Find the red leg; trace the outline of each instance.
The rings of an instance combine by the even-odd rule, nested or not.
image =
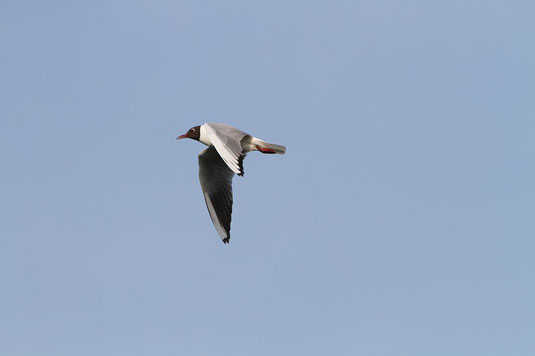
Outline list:
[[[257,149],[258,150],[263,153],[266,154],[274,154],[277,153],[273,150],[266,148],[260,147],[259,145],[255,145]]]

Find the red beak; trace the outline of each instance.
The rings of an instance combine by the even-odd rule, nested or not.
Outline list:
[[[187,133],[182,135],[181,135],[177,137],[177,140],[180,139],[188,138],[188,134]]]

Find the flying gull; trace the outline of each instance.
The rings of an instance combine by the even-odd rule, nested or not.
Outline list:
[[[232,206],[233,201],[232,190],[232,179],[235,173],[239,176],[244,176],[243,160],[248,152],[257,151],[266,154],[284,154],[286,150],[285,146],[268,143],[231,126],[224,124],[207,123],[192,128],[186,133],[176,139],[190,138],[209,146],[198,155],[200,183],[208,210],[213,223],[219,235],[225,244],[229,243],[230,237]]]

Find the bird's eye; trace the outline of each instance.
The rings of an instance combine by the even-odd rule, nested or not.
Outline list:
[[[195,132],[195,129],[193,128],[189,130],[191,131],[189,132]]]

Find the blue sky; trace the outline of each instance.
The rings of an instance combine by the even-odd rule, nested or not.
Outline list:
[[[2,164],[0,244],[0,353],[4,355],[297,355],[531,355],[535,353],[534,215],[535,207],[535,96],[534,4],[526,1],[319,1],[271,2],[123,1],[67,2],[5,1],[0,4]],[[197,153],[204,148],[195,141],[177,142],[174,137],[203,122],[226,122],[267,141],[287,145],[286,156],[250,154],[245,161],[245,178],[234,177],[234,209],[231,244],[223,246],[208,216],[197,177]]]

